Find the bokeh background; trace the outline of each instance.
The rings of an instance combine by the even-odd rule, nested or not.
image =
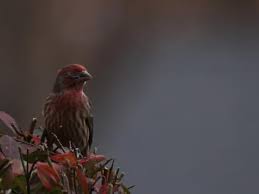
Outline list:
[[[74,63],[86,64],[89,70],[94,76],[94,80],[89,83],[87,91],[94,104],[95,124],[95,134],[94,145],[98,147],[100,152],[117,159],[117,164],[127,173],[126,180],[129,185],[137,184],[132,193],[141,194],[247,194],[259,193],[259,94],[258,15],[259,1],[169,0],[152,1],[148,0],[128,1],[119,0],[37,1],[30,1],[0,1],[0,109],[8,112],[16,118],[21,127],[27,128],[32,117],[41,117],[41,111],[44,100],[52,87],[57,69],[65,64]]]

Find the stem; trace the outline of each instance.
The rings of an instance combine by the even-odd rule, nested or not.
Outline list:
[[[57,145],[65,154],[65,150],[63,146],[57,136],[57,135],[52,132],[51,131],[51,135],[55,138],[56,142],[58,145]]]
[[[26,165],[26,176],[27,190],[27,194],[30,194],[30,180],[29,165],[28,159],[29,157],[29,151],[27,148],[26,155],[26,162],[27,160]]]
[[[111,163],[109,162],[113,161],[113,159],[111,159],[107,160],[103,165],[102,163],[94,172],[94,174],[101,170],[107,165],[109,164],[107,163]]]
[[[35,166],[38,161],[35,161],[32,165],[30,170],[29,172],[30,178],[32,174],[32,170],[33,171]]]
[[[33,134],[36,126],[37,120],[36,118],[33,118],[29,128],[26,132],[25,135],[24,139],[26,139],[24,140],[30,142],[33,137]]]
[[[114,178],[113,183],[113,185],[115,185],[118,178],[118,173],[119,175],[120,168],[117,168]]]
[[[76,179],[76,172],[74,168],[73,170],[73,178],[74,188],[75,194],[79,193],[77,192]]]
[[[28,154],[29,150],[27,148],[27,156],[26,154],[27,161],[26,168],[23,160],[23,158],[21,149],[19,146],[18,151],[19,149],[20,158],[24,172],[26,180],[27,192],[27,194],[30,194],[30,186],[29,182],[30,176],[28,173]]]
[[[112,173],[114,164],[114,160],[112,160],[112,163],[110,168],[108,172],[108,176],[107,177],[109,183],[112,177]]]
[[[135,185],[133,185],[127,188],[129,190],[135,187]]]
[[[36,126],[37,120],[36,118],[33,118],[29,129],[29,135],[33,135],[34,130]]]
[[[22,148],[18,147],[20,158],[24,172],[26,175],[26,171],[24,163],[23,158],[21,151],[21,149]]]
[[[25,136],[22,131],[17,128],[14,124],[11,124],[12,127],[17,134],[18,136],[25,137]]]
[[[94,192],[94,188],[95,184],[103,177],[98,176],[100,177],[97,177],[91,186],[90,193],[91,194],[92,194],[93,190]]]

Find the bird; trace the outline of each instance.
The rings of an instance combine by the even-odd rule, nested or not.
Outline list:
[[[46,138],[48,147],[53,148],[54,142],[57,146],[57,140],[63,147],[71,147],[71,145],[78,149],[83,155],[87,155],[91,147],[93,139],[93,121],[92,106],[90,100],[84,92],[84,87],[87,81],[91,80],[92,76],[84,65],[78,64],[69,64],[58,70],[54,86],[52,91],[46,99],[43,111],[44,121],[45,127],[44,134],[42,139]]]

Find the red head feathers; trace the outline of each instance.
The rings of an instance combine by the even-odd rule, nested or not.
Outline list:
[[[59,70],[57,76],[53,91],[56,93],[61,92],[64,90],[74,89],[78,90],[82,90],[83,88],[84,83],[89,80],[93,78],[92,77],[88,72],[87,69],[83,65],[77,64],[72,64],[68,65]]]

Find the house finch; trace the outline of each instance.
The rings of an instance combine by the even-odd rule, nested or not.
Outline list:
[[[70,145],[74,145],[75,147],[80,149],[81,153],[86,154],[90,147],[92,143],[93,133],[93,118],[91,112],[91,106],[88,97],[84,94],[83,88],[86,82],[92,78],[84,66],[77,64],[72,64],[64,67],[58,71],[57,76],[52,93],[47,97],[43,112],[45,120],[45,129],[48,147],[52,147],[54,142],[58,139],[63,146],[69,147]]]

